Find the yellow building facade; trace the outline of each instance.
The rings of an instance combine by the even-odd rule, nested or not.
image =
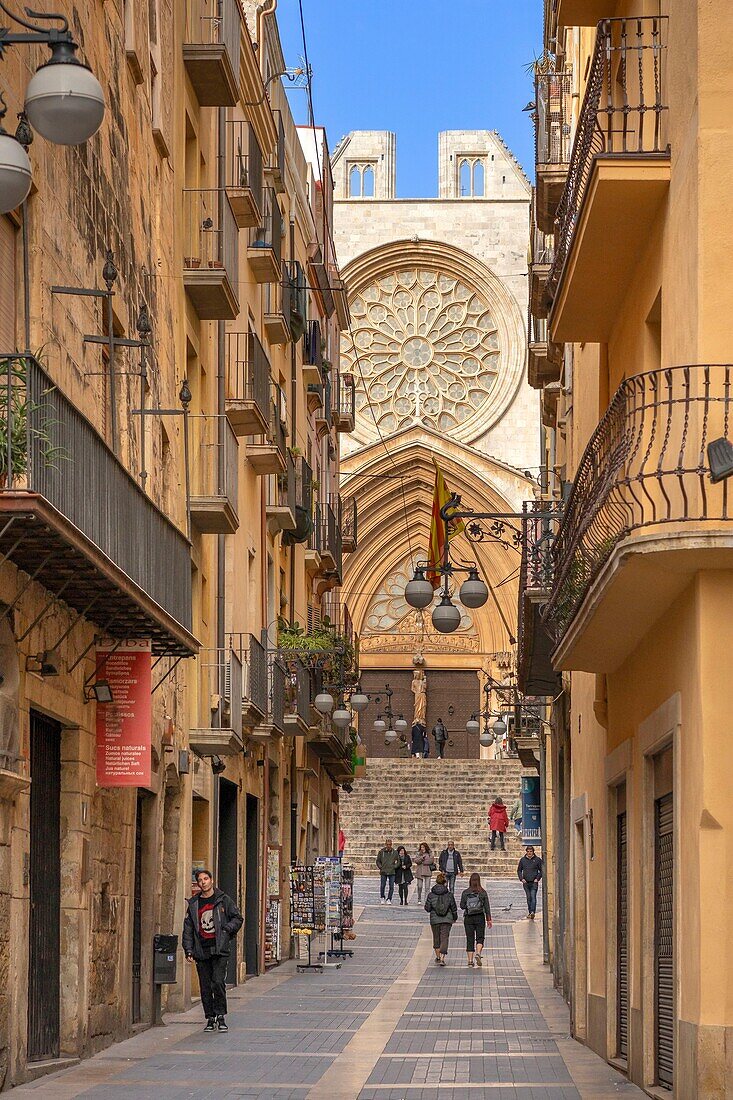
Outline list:
[[[573,1033],[651,1093],[669,1089],[681,1097],[724,1097],[730,1087],[727,916],[727,838],[733,825],[726,781],[726,674],[733,581],[727,483],[708,445],[730,437],[730,326],[726,298],[731,197],[726,170],[733,154],[733,132],[726,108],[733,84],[729,54],[733,17],[724,3],[558,3],[545,4],[545,53],[537,64],[537,173],[530,271],[531,300],[529,381],[542,391],[548,484],[556,500],[549,553],[543,554],[539,527],[530,539],[523,597],[533,626],[524,637],[524,677],[561,674],[553,699],[554,971],[570,1003]]]
[[[129,1],[111,8],[82,3],[75,15],[82,56],[102,82],[107,109],[101,130],[83,147],[56,146],[36,135],[30,148],[34,188],[23,206],[0,217],[0,358],[3,458],[0,463],[0,867],[0,960],[0,1080],[10,1086],[102,1048],[154,1018],[153,935],[179,934],[194,870],[208,866],[246,918],[228,978],[238,982],[290,956],[287,869],[291,860],[336,852],[339,786],[352,775],[352,738],[313,717],[314,669],[282,641],[296,622],[307,632],[325,620],[336,643],[351,633],[340,599],[345,521],[338,494],[340,437],[353,426],[353,383],[339,368],[339,334],[349,316],[328,227],[333,190],[324,132],[295,128],[279,79],[286,67],[270,6]],[[112,656],[132,644],[151,643],[149,701],[140,711],[150,776],[100,784],[95,768],[99,724]],[[22,110],[25,87],[45,48],[12,46],[0,63],[0,85],[12,120]],[[184,1008],[197,994],[196,981],[179,950],[177,982],[163,987],[163,1007]]]

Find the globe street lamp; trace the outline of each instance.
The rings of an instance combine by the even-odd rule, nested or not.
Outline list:
[[[100,84],[89,68],[75,57],[78,46],[70,32],[67,19],[59,13],[43,14],[26,9],[26,13],[36,19],[57,22],[59,26],[40,26],[14,13],[0,0],[0,10],[14,23],[25,30],[13,33],[6,27],[0,27],[0,60],[5,49],[18,44],[43,44],[49,46],[51,58],[37,70],[26,90],[24,113],[30,125],[44,137],[57,144],[76,145],[84,143],[97,132],[103,120],[105,108],[104,95]],[[7,133],[2,124],[8,106],[0,94],[0,213],[8,213],[24,201],[31,188],[31,168],[27,152],[16,138]]]
[[[334,705],[334,699],[329,693],[324,691],[325,692],[319,692],[315,697],[313,705],[321,714],[326,715],[332,712]]]
[[[407,582],[405,589],[405,599],[408,605],[416,609],[423,609],[429,606],[434,597],[434,589],[432,583],[425,578],[425,567],[418,564],[411,580]]]
[[[454,632],[460,624],[461,618],[461,611],[454,605],[448,592],[444,590],[439,604],[434,609],[432,615],[432,622],[435,629],[441,633],[445,634]]]

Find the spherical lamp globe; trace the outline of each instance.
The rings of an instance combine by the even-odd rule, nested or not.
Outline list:
[[[358,691],[351,695],[350,703],[353,711],[357,713],[361,713],[367,708],[369,701],[368,696],[362,692]]]
[[[334,706],[334,698],[327,692],[320,692],[315,696],[314,703],[315,708],[322,714],[330,714]]]
[[[24,147],[12,136],[0,130],[0,214],[10,212],[20,205],[29,194],[32,180],[30,160]]]
[[[425,570],[419,567],[415,569],[413,578],[408,582],[405,588],[405,599],[408,605],[416,609],[423,609],[430,605],[434,597],[434,590],[432,584],[425,578]]]
[[[473,717],[466,722],[466,732],[470,735],[475,735],[480,733],[480,723]]]
[[[432,621],[433,625],[438,632],[446,634],[454,632],[460,624],[461,618],[461,612],[452,602],[450,596],[444,594],[441,599],[440,603],[434,608],[432,615]]]
[[[84,143],[96,133],[102,124],[105,108],[104,95],[99,82],[89,68],[78,62],[68,48],[64,50],[59,46],[49,62],[39,68],[27,86],[24,110],[33,129],[50,141],[64,145],[76,145]]]
[[[459,591],[459,597],[461,602],[464,606],[472,609],[481,607],[487,602],[489,593],[488,588],[484,581],[480,578],[476,570],[471,570],[468,577],[463,583]]]
[[[397,737],[397,732],[393,729],[388,729],[385,734],[385,742],[390,744],[394,742]]]
[[[341,706],[334,710],[330,720],[339,728],[345,728],[349,726],[351,721],[351,712],[342,706]]]
[[[383,733],[386,729],[386,723],[382,718],[378,718],[374,721],[373,728],[376,733]]]
[[[395,721],[394,726],[395,730],[399,733],[404,733],[408,730],[408,725],[407,721],[403,718],[399,718]]]

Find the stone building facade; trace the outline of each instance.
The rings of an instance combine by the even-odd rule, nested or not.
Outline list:
[[[0,217],[0,410],[5,442],[0,466],[0,1084],[13,1085],[105,1046],[153,1020],[153,935],[179,934],[195,868],[209,866],[246,915],[228,980],[238,982],[290,955],[287,868],[291,859],[336,851],[339,785],[352,774],[352,739],[311,723],[311,676],[279,643],[280,624],[328,619],[347,633],[348,617],[340,602],[342,517],[338,495],[340,437],[352,424],[349,381],[339,373],[339,332],[348,317],[322,213],[332,201],[329,159],[323,131],[298,132],[277,78],[285,69],[273,12],[227,0],[213,25],[208,0],[174,9],[163,0],[127,0],[102,11],[92,1],[76,6],[73,23],[81,54],[102,82],[108,110],[99,133],[81,147],[56,146],[36,136],[30,148],[34,188],[24,207]],[[144,780],[123,768],[112,781],[97,773],[100,717],[119,714],[120,698],[104,703],[116,654],[141,643],[150,682],[132,708],[142,727]],[[43,59],[39,47],[12,46],[0,65],[9,118],[21,110],[29,74]],[[164,1008],[183,1008],[197,995],[196,979],[178,951],[178,981],[161,989]],[[7,423],[12,423],[13,450],[7,463]]]
[[[411,680],[414,660],[427,671],[430,721],[441,715],[454,727],[456,751],[478,756],[478,744],[464,747],[466,714],[480,709],[480,672],[506,676],[517,625],[513,572],[518,564],[517,550],[491,540],[461,549],[476,560],[497,595],[481,611],[464,612],[459,630],[448,639],[434,632],[428,614],[411,612],[403,600],[404,585],[427,547],[435,461],[442,467],[449,489],[461,493],[465,507],[513,513],[531,493],[539,455],[536,397],[524,380],[527,299],[526,250],[530,187],[514,157],[494,131],[450,131],[439,135],[439,195],[432,199],[396,198],[395,135],[386,132],[358,131],[343,137],[333,154],[335,242],[349,292],[351,326],[342,336],[342,357],[357,379],[356,429],[344,448],[342,483],[344,493],[357,501],[360,541],[345,573],[347,598],[359,636],[363,678],[375,693],[387,679],[401,696],[406,718],[412,720]],[[439,694],[440,671],[454,671],[461,706]],[[385,753],[385,747],[375,743],[370,750]]]

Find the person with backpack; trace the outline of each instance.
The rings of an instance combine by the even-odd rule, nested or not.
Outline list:
[[[452,925],[457,919],[457,908],[455,898],[446,885],[446,876],[441,871],[436,878],[436,882],[428,894],[424,908],[430,915],[430,922],[432,933],[436,965],[446,966],[445,958],[447,954],[450,931]]]
[[[414,861],[415,875],[417,883],[417,898],[418,902],[422,901],[423,888],[426,899],[430,889],[432,874],[436,869],[432,853],[428,844],[424,842],[419,845],[419,849]]]
[[[409,884],[413,881],[412,862],[412,858],[406,850],[404,846],[398,846],[397,851],[399,862],[395,872],[395,882],[398,887],[400,901],[400,905],[408,905],[408,900]]]
[[[464,913],[464,928],[466,935],[466,950],[469,967],[482,966],[482,953],[484,945],[486,928],[492,928],[492,921],[488,895],[486,891],[481,884],[480,875],[475,872],[470,875],[468,888],[462,892],[460,906]]]
[[[490,846],[492,852],[495,848],[495,843],[498,834],[501,850],[505,852],[505,834],[509,825],[509,821],[506,806],[500,796],[497,796],[489,809],[489,827],[491,831]]]

